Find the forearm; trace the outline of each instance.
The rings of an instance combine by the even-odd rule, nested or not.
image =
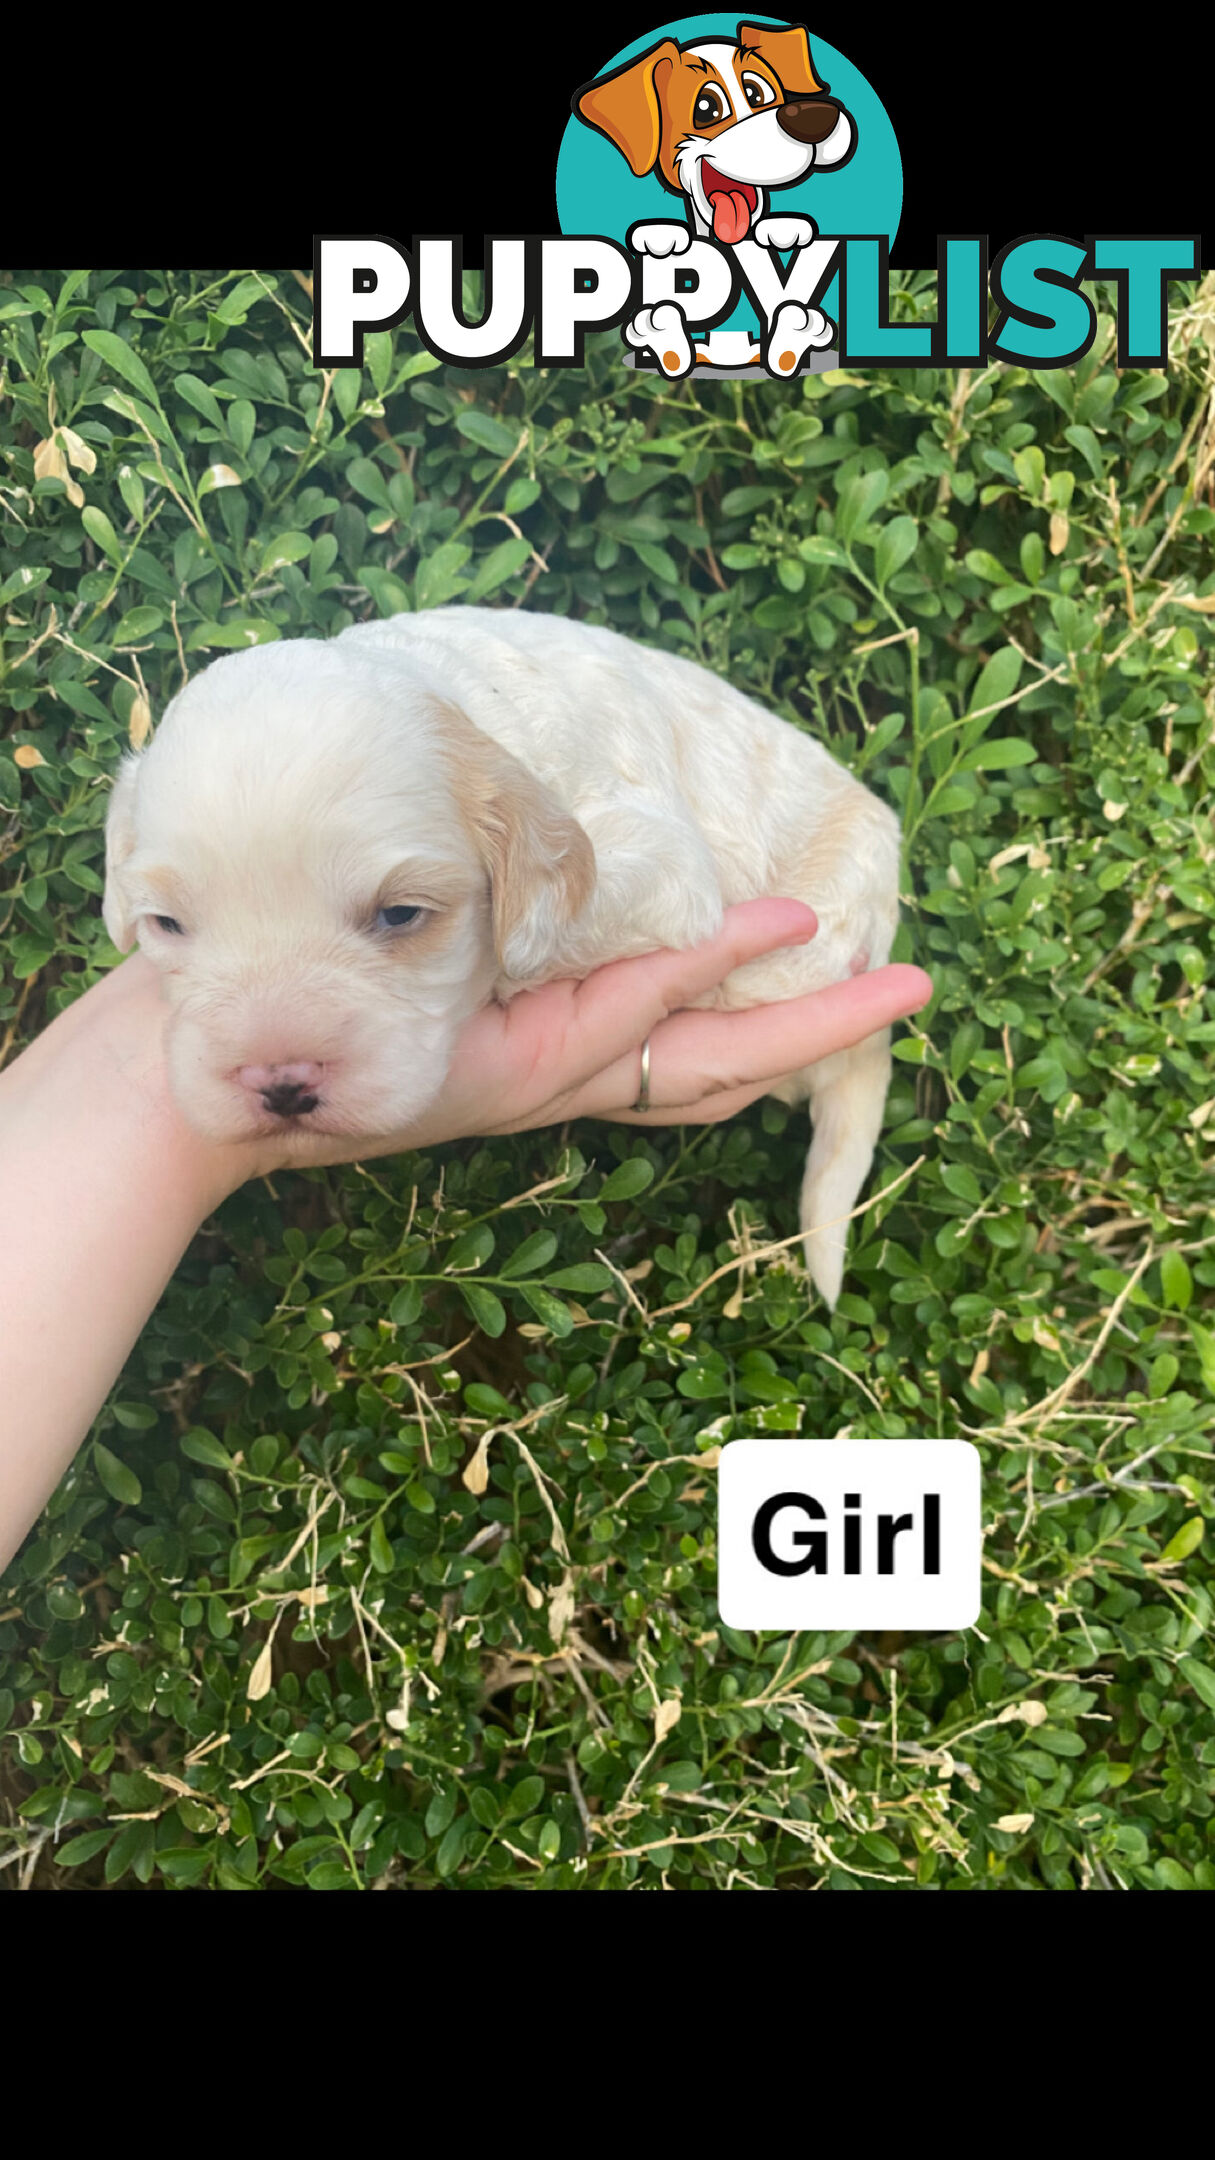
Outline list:
[[[649,1123],[711,1119],[744,1106],[779,1077],[862,1039],[927,1002],[933,985],[917,968],[891,967],[781,1005],[732,1014],[693,1010],[701,996],[746,961],[813,934],[813,916],[802,904],[773,898],[732,908],[717,936],[687,953],[658,953],[607,965],[583,983],[556,983],[475,1015],[462,1034],[440,1103],[412,1130],[361,1142],[322,1134],[219,1145],[202,1141],[183,1120],[168,1085],[166,1051],[168,1013],[153,966],[138,953],[69,1007],[0,1077],[0,1567],[4,1567],[64,1473],[195,1231],[230,1190],[285,1161],[298,1167],[390,1153],[490,1131],[526,1130],[571,1115],[633,1119],[640,1043],[650,1037],[656,1072]]]
[[[188,1243],[229,1183],[223,1161],[198,1148],[176,1114],[161,1082],[159,1060],[148,1038],[143,1007],[128,984],[85,1012],[64,1014],[0,1079],[0,1567],[6,1565],[64,1473],[92,1423]]]

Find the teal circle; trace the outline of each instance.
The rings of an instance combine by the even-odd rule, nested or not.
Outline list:
[[[821,235],[832,238],[856,234],[885,234],[893,246],[901,214],[903,190],[902,164],[894,129],[880,98],[857,67],[808,25],[814,70],[854,117],[858,143],[850,162],[837,171],[811,172],[799,183],[770,192],[770,212],[796,212],[811,217]],[[597,234],[624,242],[629,228],[637,221],[680,218],[683,199],[670,193],[654,174],[635,177],[622,153],[573,113],[564,132],[557,161],[556,197],[559,228],[565,234]],[[665,23],[606,58],[596,75],[606,75],[668,36],[681,44],[713,37],[736,39],[741,18],[738,12],[692,16]],[[753,326],[753,311],[744,297],[723,327]],[[837,315],[838,280],[833,280],[822,302],[826,314]]]

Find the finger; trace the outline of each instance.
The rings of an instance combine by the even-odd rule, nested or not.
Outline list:
[[[677,1112],[721,1092],[750,1090],[752,1100],[773,1082],[867,1038],[921,1008],[933,995],[932,981],[921,968],[895,964],[794,999],[734,1012],[683,1011],[663,1021],[650,1035],[650,1112],[636,1114],[637,1121],[677,1122]],[[632,1050],[609,1065],[575,1092],[568,1115],[615,1116],[638,1097],[640,1050]]]
[[[799,901],[781,898],[763,898],[728,908],[714,937],[684,951],[665,950],[599,967],[574,992],[574,1028],[577,1040],[576,1054],[587,1076],[602,1070],[607,1062],[651,1034],[668,1015],[686,1007],[724,981],[735,969],[773,950],[810,941],[818,928],[814,911]]]
[[[485,1128],[486,1137],[533,1130],[585,1116],[594,1116],[604,1121],[661,1128],[681,1124],[708,1124],[724,1122],[768,1093],[768,1083],[758,1083],[736,1089],[715,1091],[688,1102],[663,1108],[638,1111],[630,1107],[588,1108],[580,1093],[511,1122]]]
[[[667,1126],[686,1124],[713,1124],[725,1122],[768,1094],[770,1083],[764,1082],[733,1089],[717,1090],[682,1104],[667,1108],[638,1111],[631,1107],[595,1112],[602,1120],[636,1125]]]

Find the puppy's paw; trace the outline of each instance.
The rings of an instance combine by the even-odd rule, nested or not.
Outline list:
[[[634,224],[628,235],[628,245],[635,254],[663,258],[684,253],[690,248],[692,234],[685,224],[675,221],[662,221]]]
[[[754,230],[754,237],[761,245],[782,252],[801,249],[810,244],[817,236],[817,229],[811,219],[797,215],[769,215],[757,221]]]
[[[807,351],[824,349],[832,344],[836,326],[819,310],[795,301],[786,301],[779,307],[771,325],[765,356],[765,364],[769,373],[777,379],[787,379],[794,374]]]
[[[628,342],[636,348],[652,348],[663,373],[673,380],[689,373],[693,365],[693,352],[683,312],[674,301],[667,301],[643,308],[626,324],[624,333]]]

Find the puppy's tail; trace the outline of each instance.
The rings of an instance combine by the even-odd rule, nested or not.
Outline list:
[[[881,1127],[892,1066],[889,1029],[849,1049],[832,1055],[807,1070],[813,1131],[801,1194],[800,1215],[808,1273],[832,1310],[841,1291],[849,1225],[847,1221],[869,1169]]]

